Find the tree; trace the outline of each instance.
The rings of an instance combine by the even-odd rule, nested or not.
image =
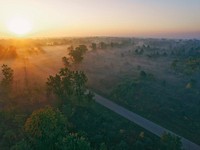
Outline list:
[[[80,136],[77,134],[70,134],[68,135],[62,139],[63,140],[59,143],[58,144],[58,149],[65,150],[91,150],[90,144],[87,139],[82,136]]]
[[[6,65],[4,63],[2,66],[2,70],[3,78],[1,82],[1,85],[5,88],[10,88],[12,85],[14,76],[13,78],[14,71],[12,70],[14,69],[12,69]]]
[[[67,134],[67,120],[60,111],[56,109],[56,110],[51,107],[45,107],[45,108],[34,111],[31,115],[26,121],[24,127],[26,134],[27,132],[29,142],[34,149],[56,149],[56,143],[61,139]]]
[[[116,145],[116,150],[127,150],[128,148],[128,146],[126,142],[122,140],[123,141],[119,141],[121,142]]]
[[[74,50],[74,48],[75,47],[71,46],[69,47],[68,48],[69,52],[70,51]]]
[[[86,45],[78,45],[80,46],[76,47],[76,49],[79,49],[84,53],[88,50]]]
[[[182,147],[181,138],[177,136],[173,135],[169,133],[164,133],[161,137],[161,146],[162,150],[182,150]]]
[[[92,43],[91,48],[92,46],[92,50],[96,50],[97,48],[97,44],[96,43]]]
[[[19,142],[14,146],[13,145],[13,150],[23,150],[27,149],[40,150],[52,150],[56,149],[65,150],[90,150],[90,144],[86,138],[81,134],[77,133],[70,134],[67,129],[68,125],[67,117],[66,119],[63,114],[57,109],[53,109],[53,108],[49,106],[44,108],[34,111],[26,121],[24,127],[25,133],[27,134],[27,138],[26,138]]]
[[[100,49],[106,49],[107,48],[107,44],[104,42],[100,42],[99,45]]]
[[[12,145],[11,150],[32,150],[32,148],[30,144],[25,140],[21,140],[21,141],[17,143],[13,146]]]
[[[73,62],[75,63],[79,63],[83,60],[83,56],[86,52],[88,50],[86,46],[84,45],[80,45],[74,49],[71,49],[69,53],[69,55],[70,55]]]
[[[147,75],[145,71],[140,71],[140,78],[145,79]]]
[[[16,142],[17,138],[16,133],[12,130],[6,130],[1,140],[2,140],[1,143],[3,146],[4,147],[10,147]]]
[[[62,57],[62,61],[65,67],[69,67],[70,63],[67,57]]]
[[[76,100],[76,99],[79,100],[89,99],[93,96],[91,96],[91,92],[87,92],[86,86],[87,78],[83,71],[72,71],[65,67],[60,69],[59,73],[54,76],[49,76],[49,78],[47,80],[47,91],[50,92],[51,92],[57,96],[62,100],[62,103],[69,101]],[[80,103],[83,102],[84,104],[84,101],[79,101]]]

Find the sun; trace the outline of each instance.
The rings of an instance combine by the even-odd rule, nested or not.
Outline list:
[[[21,16],[17,16],[15,17],[14,17],[9,20],[8,19],[7,26],[8,30],[13,33],[19,36],[22,36],[28,34],[32,29],[32,25],[30,21],[26,18]]]

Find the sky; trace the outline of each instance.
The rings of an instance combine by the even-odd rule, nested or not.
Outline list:
[[[21,16],[27,19],[31,23],[32,29],[26,36],[33,37],[51,37],[64,36],[68,37],[77,36],[112,36],[151,37],[182,38],[200,38],[200,0],[0,0],[0,37],[13,37],[16,35],[9,31],[7,23],[15,16]]]

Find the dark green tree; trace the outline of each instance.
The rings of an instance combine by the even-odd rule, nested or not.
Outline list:
[[[56,109],[56,110],[51,107],[48,107],[34,111],[31,115],[26,121],[24,127],[25,132],[27,135],[29,143],[31,143],[31,147],[33,147],[33,149],[39,149],[43,150],[48,149],[48,150],[52,149],[56,149],[56,143],[58,143],[60,139],[62,139],[67,133],[67,124],[68,124],[67,120],[64,116],[60,111]]]
[[[76,100],[83,100],[87,99],[87,100],[92,98],[92,95],[90,91],[89,93],[86,87],[87,78],[83,71],[72,71],[67,68],[61,68],[59,72],[59,73],[54,76],[49,76],[49,78],[47,80],[47,91],[50,92],[51,92],[57,96],[62,100],[62,103],[70,102],[74,102],[72,101],[73,99],[75,103]],[[79,101],[80,103],[83,102],[84,104],[84,101]]]
[[[70,55],[73,62],[77,64],[78,63],[79,63],[83,60],[83,56],[86,52],[88,50],[86,46],[84,45],[80,45],[74,49],[71,49],[69,53],[69,55]]]
[[[56,145],[58,145],[58,149],[63,150],[91,150],[90,144],[87,139],[82,136],[80,136],[77,134],[70,134],[68,135],[62,139],[63,140]]]
[[[1,144],[2,144],[4,148],[8,148],[12,146],[17,140],[17,136],[15,132],[16,131],[11,130],[7,129],[9,130],[6,130],[2,138]]]
[[[33,149],[29,143],[27,143],[29,142],[25,140],[21,140],[21,141],[17,143],[13,146],[12,145],[11,150],[33,150]]]

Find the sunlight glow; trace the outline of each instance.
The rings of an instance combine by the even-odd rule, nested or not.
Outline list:
[[[57,1],[53,0],[0,0],[0,38],[20,37],[55,37],[78,36],[115,36],[148,37],[190,38],[196,38],[200,39],[200,0],[176,0],[178,1],[170,0],[167,1],[163,0],[150,0],[152,1],[144,0],[101,0],[103,1],[95,0],[61,0]]]
[[[9,30],[11,32],[15,34],[20,36],[28,34],[32,29],[32,25],[30,21],[24,17],[18,16],[16,17],[14,17],[10,19],[7,23],[7,27]]]

